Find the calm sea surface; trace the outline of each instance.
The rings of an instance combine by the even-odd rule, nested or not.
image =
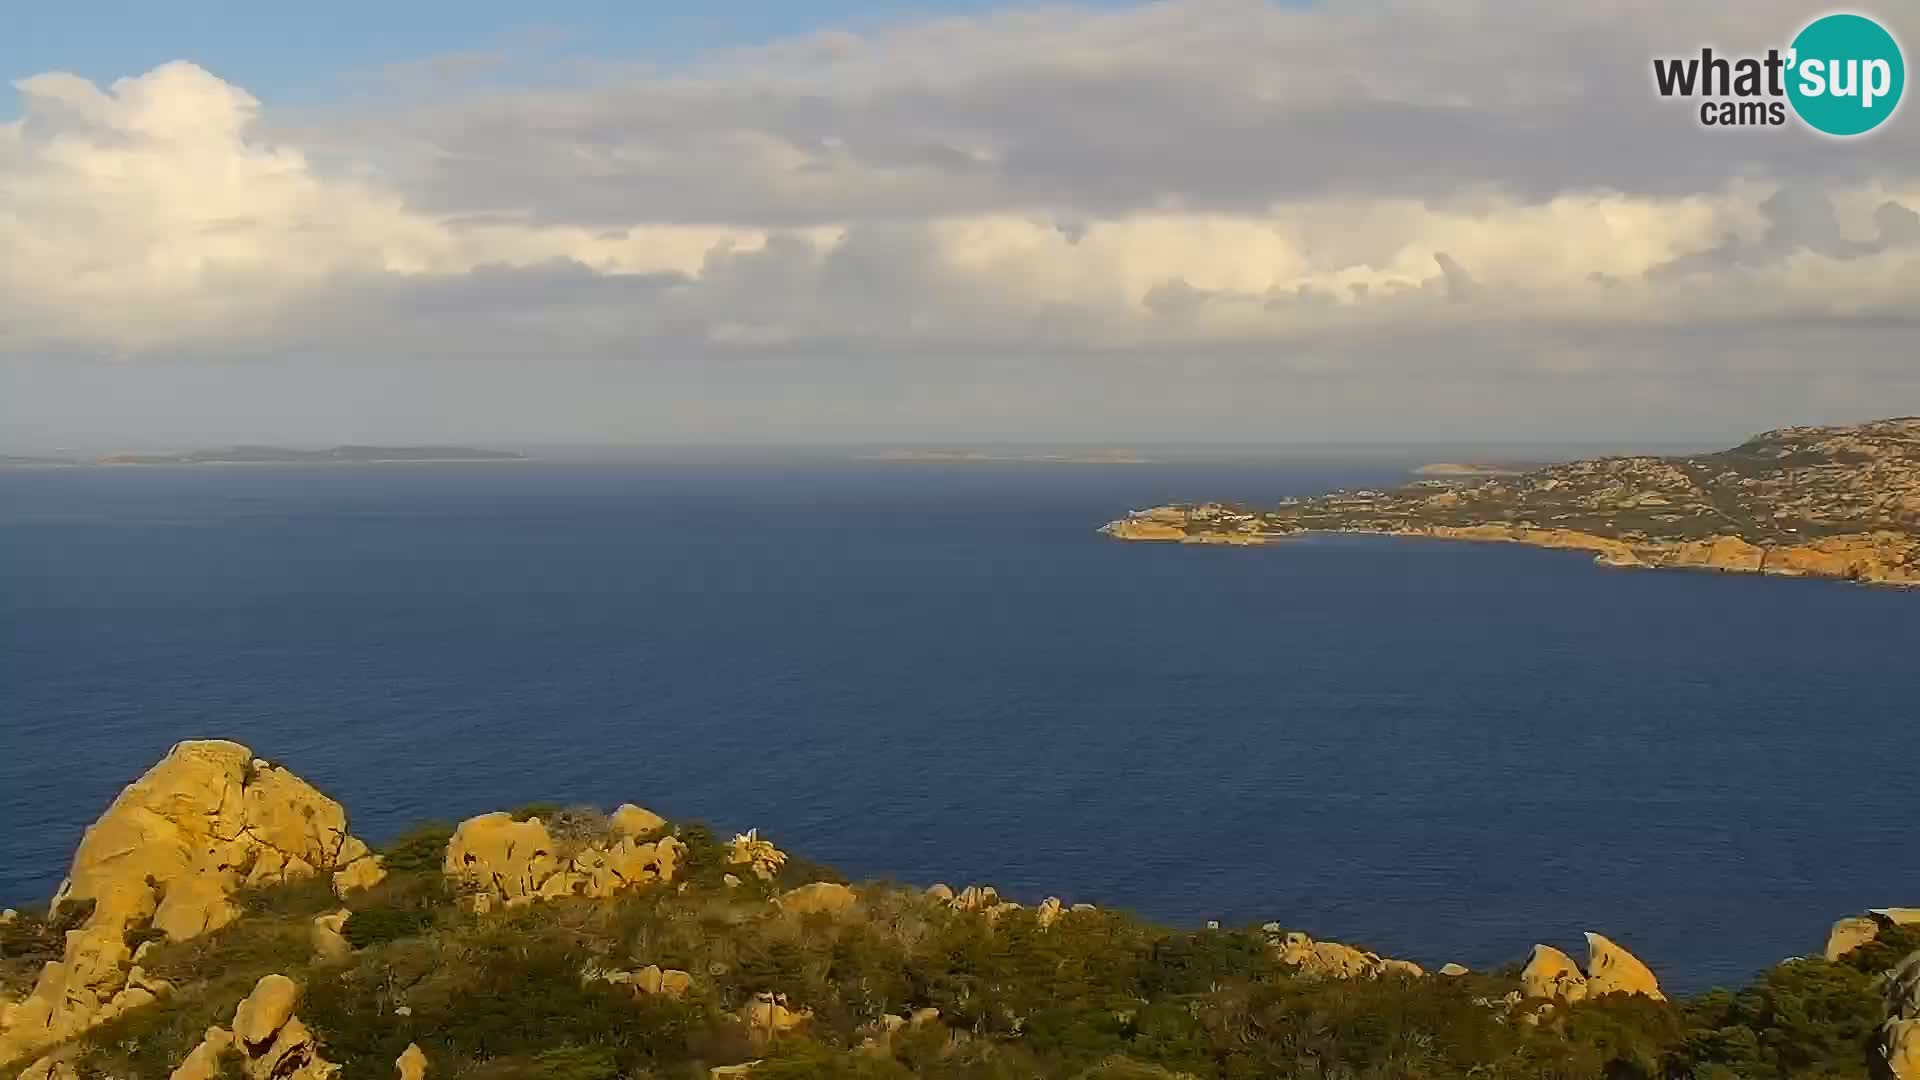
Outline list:
[[[1398,479],[1382,465],[1146,466],[859,464],[681,464],[0,470],[0,904],[49,894],[86,823],[176,739],[229,736],[291,766],[347,804],[363,836],[531,801],[637,802],[675,818],[750,827],[858,877],[986,882],[1029,902],[1052,892],[1173,921],[1278,922],[1429,963],[1501,964],[1541,939],[1577,951],[1582,928],[1614,935],[1681,990],[1734,981],[1783,956],[1818,949],[1831,919],[1870,906],[1918,903],[1920,596],[1812,582],[1603,570],[1578,553],[1339,536],[1236,551],[1116,543],[1092,530],[1124,509],[1181,497],[1273,498]]]

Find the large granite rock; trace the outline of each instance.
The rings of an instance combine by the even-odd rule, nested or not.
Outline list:
[[[424,1080],[427,1074],[428,1062],[424,1053],[416,1043],[410,1043],[395,1061],[397,1080]]]
[[[1281,932],[1276,924],[1269,924],[1265,929],[1269,948],[1280,962],[1294,968],[1301,974],[1317,978],[1346,979],[1372,979],[1390,975],[1420,977],[1426,974],[1420,966],[1409,961],[1384,958],[1373,952],[1336,942],[1317,941],[1300,931]]]
[[[501,811],[463,821],[450,840],[443,871],[465,890],[470,904],[479,910],[571,896],[604,898],[645,883],[672,881],[685,853],[685,845],[671,835],[652,841],[637,840],[629,830],[639,824],[630,814],[624,826],[617,815],[605,836],[579,843],[561,844],[538,817],[520,821]]]
[[[245,1080],[333,1080],[340,1068],[321,1057],[316,1037],[295,1014],[299,987],[284,975],[272,974],[263,977],[236,1009],[231,1030],[213,1027],[173,1072],[169,1080],[214,1080],[221,1075],[220,1058],[230,1051],[239,1055]]]
[[[1545,944],[1535,944],[1521,973],[1522,993],[1525,998],[1571,1003],[1609,993],[1633,994],[1665,1001],[1653,972],[1634,955],[1603,935],[1589,931],[1585,936],[1588,944],[1588,962],[1584,974],[1566,953]]]
[[[344,808],[290,772],[254,756],[246,746],[226,741],[181,742],[158,764],[122,792],[83,837],[68,876],[52,902],[53,913],[89,911],[79,927],[68,934],[63,959],[47,965],[30,996],[8,1011],[0,1028],[0,1063],[20,1059],[152,998],[129,992],[127,931],[150,925],[175,941],[217,930],[239,916],[232,897],[239,889],[349,871],[366,880],[381,873],[376,858],[350,833]]]
[[[764,881],[772,879],[789,857],[769,841],[759,837],[755,828],[745,833],[736,836],[732,839],[729,860],[730,865],[744,866]]]
[[[1652,971],[1634,955],[1605,936],[1588,931],[1585,936],[1588,943],[1587,992],[1591,996],[1613,993],[1635,994],[1658,1000],[1666,1000]]]
[[[1877,940],[1880,933],[1887,928],[1920,923],[1920,908],[1904,907],[1870,909],[1861,915],[1846,917],[1836,921],[1831,928],[1823,955],[1830,961],[1837,961],[1856,949]]]
[[[817,882],[798,887],[781,895],[777,902],[783,910],[797,914],[838,913],[852,908],[858,904],[858,895],[847,885],[823,882]]]
[[[1574,1002],[1583,999],[1587,994],[1586,978],[1572,958],[1557,948],[1543,944],[1536,944],[1531,951],[1527,962],[1521,973],[1522,992],[1526,998]]]
[[[1920,1080],[1920,950],[1908,955],[1890,974],[1886,991],[1886,1018],[1880,1030],[1880,1051],[1885,1074],[1895,1080]]]

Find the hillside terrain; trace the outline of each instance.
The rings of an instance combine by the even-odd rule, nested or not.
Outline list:
[[[1681,457],[1629,456],[1579,460],[1509,475],[1454,466],[1392,490],[1340,491],[1263,508],[1217,503],[1153,507],[1105,525],[1102,531],[1119,539],[1255,545],[1315,530],[1510,542],[1593,551],[1598,561],[1615,566],[1676,567],[1841,578],[1878,584],[1920,584],[1920,418],[1898,418],[1845,427],[1792,427],[1764,433],[1726,451]]]
[[[0,916],[0,1075],[37,1080],[108,1078],[291,1080],[457,1077],[571,1080],[843,1077],[1052,1078],[1655,1078],[1920,1077],[1920,910],[1888,908],[1837,921],[1822,955],[1784,961],[1743,989],[1671,1000],[1651,969],[1616,941],[1588,933],[1585,964],[1542,942],[1494,972],[1390,958],[1275,923],[1244,927],[1164,928],[1086,903],[1014,902],[985,886],[850,884],[751,831],[724,842],[699,823],[672,823],[642,808],[531,807],[415,829],[375,851],[350,832],[344,809],[289,771],[232,742],[185,742],[124,792],[84,837],[66,881],[48,908]]]

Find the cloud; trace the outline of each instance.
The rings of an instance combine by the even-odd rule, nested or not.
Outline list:
[[[452,96],[284,113],[186,60],[101,87],[62,72],[18,80],[21,118],[0,132],[0,357],[106,354],[160,366],[191,357],[402,357],[526,366],[526,380],[564,378],[556,367],[673,372],[674,390],[731,384],[713,364],[764,362],[852,377],[827,357],[855,357],[949,386],[991,368],[1001,392],[952,399],[1005,402],[1045,364],[1080,372],[1220,362],[1219,377],[1253,388],[1270,378],[1426,383],[1584,379],[1632,368],[1644,386],[1733,376],[1749,358],[1697,359],[1765,324],[1777,340],[1858,338],[1858,385],[1911,387],[1889,357],[1920,305],[1920,126],[1902,121],[1868,140],[1839,144],[1797,131],[1710,133],[1648,86],[1651,56],[1775,44],[1815,11],[1804,3],[1758,0],[1733,12],[1639,0],[1600,7],[1463,0],[1392,0],[1302,8],[1236,0],[1190,0],[1113,11],[1060,8],[902,22],[868,36],[827,32],[699,57],[676,69],[604,68],[570,89],[501,90],[497,78]],[[1770,377],[1817,359],[1765,349]]]

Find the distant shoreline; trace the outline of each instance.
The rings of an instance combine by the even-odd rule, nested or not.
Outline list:
[[[522,463],[536,459],[518,452],[455,447],[385,447],[341,445],[316,451],[272,446],[248,446],[167,453],[122,452],[90,458],[66,459],[0,455],[0,468],[126,468],[234,466],[452,464]]]

